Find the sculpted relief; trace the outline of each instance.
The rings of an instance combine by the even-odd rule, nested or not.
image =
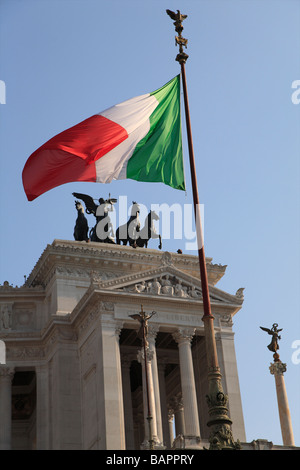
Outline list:
[[[3,331],[10,331],[12,326],[12,305],[8,304],[2,304],[0,308],[0,330]]]
[[[35,307],[32,303],[28,304],[20,304],[6,303],[0,304],[0,331],[3,333],[9,332],[13,330],[21,330],[25,331],[34,328],[35,316]]]
[[[196,287],[188,284],[173,276],[167,274],[147,281],[144,280],[131,286],[123,288],[124,291],[135,293],[145,293],[149,294],[158,295],[172,296],[184,298],[192,298],[198,300],[202,298],[201,290]]]

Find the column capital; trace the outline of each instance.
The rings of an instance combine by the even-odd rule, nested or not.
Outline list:
[[[172,334],[172,335],[174,339],[179,345],[184,343],[188,343],[190,344],[195,333],[196,329],[194,328],[179,328],[177,331]]]
[[[3,365],[0,365],[0,378],[7,378],[11,380],[12,380],[15,372],[15,369],[12,367],[7,366]]]
[[[145,361],[144,355],[144,351],[145,350],[141,349],[138,351],[137,358],[139,363],[144,364],[144,359]],[[148,347],[146,350],[146,354],[147,362],[151,362],[151,359],[152,361],[154,355],[153,351],[150,351]]]
[[[159,325],[155,325],[152,324],[148,325],[148,334],[147,336],[149,343],[152,342],[154,343],[156,339],[157,334],[159,330]]]
[[[271,374],[276,376],[281,375],[283,376],[284,372],[286,372],[287,368],[287,364],[286,364],[279,361],[277,362],[271,363],[269,369]]]
[[[172,398],[170,401],[170,405],[174,412],[176,412],[184,409],[184,407],[182,393],[179,393],[172,397]]]
[[[119,339],[120,334],[123,327],[123,321],[114,319],[114,318],[102,316],[101,320],[100,321],[102,328],[114,331],[115,334],[118,339]]]

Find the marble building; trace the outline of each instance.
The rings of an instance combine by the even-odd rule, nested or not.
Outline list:
[[[202,448],[208,444],[207,378],[206,353],[202,318],[203,312],[198,260],[196,256],[106,244],[56,240],[46,247],[23,286],[15,287],[6,282],[0,286],[0,339],[5,343],[6,359],[0,366],[0,449],[141,449],[148,447],[149,434],[147,421],[144,362],[138,330],[140,324],[129,316],[140,311],[142,306],[146,312],[156,312],[149,323],[149,382],[153,421],[153,436],[156,449],[187,448]],[[233,422],[233,436],[242,442],[246,441],[234,343],[233,318],[243,305],[243,289],[238,289],[234,296],[215,287],[225,273],[226,267],[206,259],[218,355],[224,390],[229,396],[229,414]]]

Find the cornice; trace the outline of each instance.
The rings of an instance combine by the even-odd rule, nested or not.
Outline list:
[[[11,285],[8,281],[4,281],[4,283],[0,285],[0,296],[7,297],[14,297],[18,296],[19,297],[24,296],[29,297],[27,296],[32,296],[36,297],[38,295],[44,296],[45,292],[43,287],[40,285],[32,286],[24,284],[25,285],[19,286],[15,286]]]
[[[24,284],[25,287],[31,287],[40,286],[45,287],[58,268],[68,268],[74,272],[77,270],[77,274],[87,278],[89,272],[100,268],[104,270],[111,269],[116,271],[122,269],[125,273],[130,268],[131,271],[139,271],[164,265],[172,265],[178,269],[199,278],[199,270],[198,257],[193,255],[180,254],[146,248],[134,248],[127,246],[104,244],[92,242],[87,243],[83,242],[63,240],[54,240],[52,244],[47,245]],[[215,285],[225,272],[226,266],[212,264],[212,258],[206,258],[206,262],[209,281],[210,285]]]

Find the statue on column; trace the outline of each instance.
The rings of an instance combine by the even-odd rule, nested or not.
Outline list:
[[[148,334],[148,321],[151,317],[157,313],[153,310],[152,313],[148,315],[143,311],[143,306],[141,306],[141,312],[138,314],[128,315],[132,318],[139,321],[140,323],[140,328],[137,333],[138,337],[142,339],[146,346],[147,347],[148,346],[148,342],[147,338]]]
[[[266,347],[272,352],[277,353],[278,348],[279,350],[279,346],[278,342],[281,338],[278,333],[284,329],[278,329],[278,324],[276,323],[274,323],[271,329],[259,326],[264,331],[265,331],[270,335],[272,336],[271,343]]]

